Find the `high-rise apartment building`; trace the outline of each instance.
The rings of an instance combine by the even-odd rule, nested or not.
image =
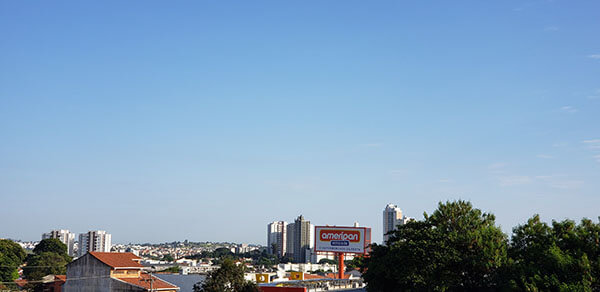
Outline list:
[[[385,208],[383,212],[383,245],[388,241],[389,237],[388,233],[396,229],[397,226],[402,225],[409,221],[414,219],[403,215],[402,210],[394,204],[388,204]]]
[[[286,250],[285,257],[286,257],[293,260],[294,258],[294,241],[295,243],[294,236],[294,228],[295,224],[290,222],[287,226],[286,235]]]
[[[305,263],[310,260],[310,254],[307,255],[307,251],[313,246],[314,226],[301,215],[294,221],[293,227],[293,258],[294,262],[301,263]]]
[[[86,233],[79,234],[78,251],[79,256],[84,256],[88,251],[110,252],[111,246],[111,234],[108,234],[106,231],[99,230],[95,231],[90,231]]]
[[[70,232],[68,231],[70,230],[53,230],[45,234],[44,232],[42,235],[42,239],[48,239],[53,238],[58,239],[67,246],[67,252],[69,256],[75,256],[75,234]]]
[[[268,224],[267,229],[267,249],[270,254],[276,254],[281,257],[285,256],[286,252],[287,244],[287,229],[288,223],[284,221],[275,221]]]

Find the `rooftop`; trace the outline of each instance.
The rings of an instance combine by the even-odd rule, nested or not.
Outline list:
[[[119,280],[147,289],[153,288],[153,290],[162,289],[178,289],[179,287],[171,284],[156,277],[148,275],[149,274],[142,273],[140,278],[116,278]],[[152,287],[151,286],[151,280],[152,282]]]
[[[132,253],[128,252],[123,253],[107,252],[88,252],[93,256],[102,262],[109,266],[113,268],[140,268],[144,267],[138,262],[142,259],[141,258]]]

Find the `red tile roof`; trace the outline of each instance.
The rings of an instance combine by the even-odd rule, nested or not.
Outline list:
[[[142,272],[141,277],[137,278],[116,278],[119,280],[147,289],[151,289],[150,282],[150,275],[143,273]],[[178,289],[179,287],[166,282],[156,277],[152,276],[153,281],[152,288],[155,289]]]
[[[55,282],[59,281],[64,283],[65,281],[66,283],[66,275],[55,275]]]
[[[318,279],[327,279],[325,278],[327,277],[323,276],[316,274],[312,274],[304,273],[304,278],[305,280]]]
[[[328,273],[324,275],[323,275],[304,273],[304,278],[305,280],[318,279],[336,279],[338,278],[338,274],[336,273]],[[349,279],[351,275],[349,274],[345,274],[344,277],[344,279]]]
[[[325,275],[326,277],[334,279],[338,279],[338,274],[336,273],[329,273]],[[349,274],[345,273],[343,277],[343,279],[348,279],[352,276]]]
[[[117,268],[132,267],[140,268],[143,266],[138,262],[142,259],[132,253],[126,252],[128,253],[106,252],[88,252],[93,256],[102,262],[113,268]]]
[[[64,280],[66,280],[66,275],[55,275],[55,279]]]
[[[24,287],[28,282],[27,280],[23,279],[18,279],[13,282],[15,282],[17,286],[22,287]]]

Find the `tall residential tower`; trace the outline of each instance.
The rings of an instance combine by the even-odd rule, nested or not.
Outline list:
[[[75,242],[75,234],[70,232],[68,231],[70,230],[53,230],[49,232],[42,234],[42,239],[48,239],[53,238],[58,239],[67,246],[67,251],[69,256],[75,256],[75,252],[74,248]]]
[[[111,246],[111,234],[108,234],[106,231],[99,230],[95,231],[90,231],[86,233],[82,233],[79,235],[78,252],[79,256],[85,255],[88,251],[110,252]]]
[[[311,224],[310,221],[306,221],[301,214],[295,221],[293,225],[293,258],[294,262],[301,263],[305,263],[310,261],[310,254],[307,255],[307,250],[313,247],[314,243],[314,225]]]
[[[388,241],[389,237],[388,233],[396,229],[397,226],[402,225],[409,221],[414,219],[412,218],[403,216],[402,211],[400,208],[393,204],[388,204],[385,208],[383,212],[383,242],[384,246]]]
[[[285,256],[287,248],[287,229],[288,223],[284,221],[275,221],[268,224],[267,229],[267,249],[270,254],[278,254],[281,258]]]

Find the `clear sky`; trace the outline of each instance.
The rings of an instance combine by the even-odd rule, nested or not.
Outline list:
[[[382,212],[387,202],[399,205],[407,216],[422,218],[423,211],[432,212],[439,201],[465,199],[484,211],[494,213],[505,232],[538,212],[545,221],[600,217],[600,1],[478,1],[0,1],[0,237],[39,241],[41,233],[60,228],[78,233],[98,228],[113,233],[113,242],[228,241],[266,244],[266,223],[276,220],[293,221],[300,213],[316,225],[350,225],[355,221],[373,228],[373,241],[381,241]]]

